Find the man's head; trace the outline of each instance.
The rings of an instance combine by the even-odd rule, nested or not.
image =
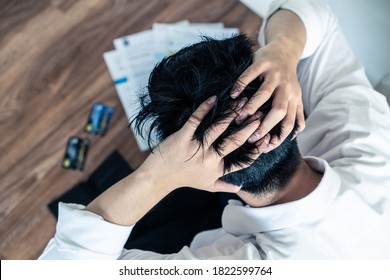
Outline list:
[[[141,99],[142,108],[135,120],[137,129],[140,131],[146,120],[153,119],[151,128],[156,130],[161,141],[180,129],[199,105],[209,97],[213,95],[217,95],[217,101],[212,110],[203,120],[195,133],[195,137],[202,146],[203,137],[206,131],[212,124],[222,121],[237,108],[237,100],[230,98],[230,93],[237,79],[243,71],[252,64],[252,48],[253,44],[245,35],[239,35],[225,40],[217,40],[206,38],[201,42],[185,48],[173,55],[164,59],[154,68],[149,79],[148,92]],[[249,167],[222,177],[222,180],[235,185],[242,186],[241,190],[254,194],[264,194],[281,189],[293,175],[301,159],[297,146],[296,140],[291,141],[292,133],[281,145],[269,153],[263,154]],[[251,156],[254,151],[255,145],[247,142],[224,158],[225,170],[229,170],[234,165],[242,165],[251,162]],[[217,152],[221,149],[224,140],[243,127],[233,122],[228,129],[212,145]],[[255,79],[242,93],[240,97],[251,98],[261,84],[260,79]],[[272,101],[271,99],[259,109],[265,114],[271,109]],[[280,124],[269,133],[279,137],[281,132]]]

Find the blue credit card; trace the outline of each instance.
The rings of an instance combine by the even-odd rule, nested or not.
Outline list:
[[[96,103],[92,106],[91,111],[88,120],[85,126],[84,127],[84,131],[91,134],[97,135],[104,136],[108,129],[114,110],[114,108],[108,106],[101,103]]]
[[[90,146],[90,140],[72,136],[73,137],[69,137],[66,148],[63,161],[62,162],[62,167],[65,169],[70,169],[82,171],[84,168],[86,160],[88,150]]]

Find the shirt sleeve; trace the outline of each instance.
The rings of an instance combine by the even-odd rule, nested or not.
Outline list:
[[[105,221],[101,216],[85,210],[85,206],[74,204],[69,204],[59,203],[59,215],[55,235],[50,241],[39,259],[116,259],[120,257],[122,253],[124,245],[130,234],[133,226],[121,226]]]
[[[39,259],[44,260],[107,260],[113,259],[132,260],[179,260],[212,259],[259,259],[260,257],[256,247],[251,244],[246,244],[241,240],[229,234],[213,233],[215,231],[203,232],[204,235],[208,235],[209,244],[194,249],[184,246],[178,253],[168,254],[161,254],[150,251],[145,251],[136,249],[124,250],[124,245],[130,234],[133,226],[121,226],[105,221],[101,216],[85,210],[85,206],[74,204],[69,204],[59,203],[59,216],[55,235],[48,244]]]
[[[329,19],[330,12],[329,8],[318,1],[308,0],[274,0],[270,5],[267,13],[263,20],[259,36],[259,42],[260,46],[265,46],[265,28],[269,19],[277,10],[281,9],[288,10],[298,15],[304,24],[305,27],[307,40],[301,58],[303,59],[312,55],[320,44],[327,31],[327,22]]]

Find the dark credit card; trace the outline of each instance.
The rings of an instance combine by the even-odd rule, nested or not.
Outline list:
[[[63,161],[62,162],[62,167],[65,169],[70,169],[82,171],[84,167],[86,160],[87,154],[90,144],[90,140],[77,137],[70,137],[68,140]]]
[[[114,110],[113,108],[103,104],[99,103],[96,103],[92,106],[91,111],[88,120],[85,126],[84,127],[84,131],[91,134],[97,135],[104,136],[107,131],[111,119],[113,114]]]

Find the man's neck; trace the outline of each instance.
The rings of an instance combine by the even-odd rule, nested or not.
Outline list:
[[[272,205],[280,204],[297,200],[301,199],[309,194],[317,187],[321,180],[323,175],[313,169],[303,160],[302,160],[295,174],[288,183],[283,189],[275,193],[259,196],[255,196],[246,192],[241,191],[236,194],[241,197],[249,206],[254,207],[262,207]]]

